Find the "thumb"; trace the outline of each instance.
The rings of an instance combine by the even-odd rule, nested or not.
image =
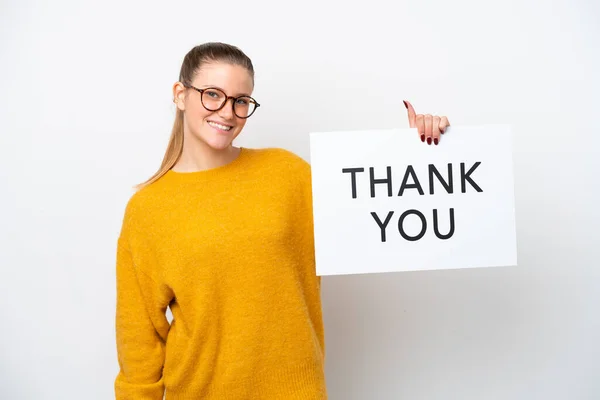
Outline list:
[[[416,114],[414,109],[410,102],[404,100],[404,102],[406,109],[407,107],[409,124],[410,128],[415,128],[416,126]]]

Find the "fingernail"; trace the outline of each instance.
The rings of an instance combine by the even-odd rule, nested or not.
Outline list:
[[[437,138],[434,139],[434,144],[437,145],[438,145],[438,141],[439,142]]]
[[[428,145],[430,145],[432,141],[432,138],[430,137],[428,137],[427,140]]]
[[[421,135],[421,141],[424,142],[425,142],[425,135],[423,135],[425,134]]]
[[[408,109],[408,105],[406,101],[403,100],[404,106],[405,104],[406,109]]]

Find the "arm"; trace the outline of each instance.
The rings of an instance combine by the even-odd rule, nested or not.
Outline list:
[[[165,314],[166,308],[169,302],[170,294],[167,288],[158,284],[146,274],[138,269],[134,264],[131,252],[122,239],[118,240],[116,272],[117,284],[116,333],[118,359],[120,370],[114,383],[116,400],[162,400],[164,393],[164,385],[162,377],[162,370],[164,363],[166,338],[170,327]]]

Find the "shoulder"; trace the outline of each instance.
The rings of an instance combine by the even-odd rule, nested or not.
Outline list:
[[[255,154],[257,158],[261,159],[269,165],[285,172],[302,175],[310,174],[310,166],[309,162],[299,155],[287,149],[276,147],[268,147],[270,148],[250,149],[245,149]]]
[[[164,196],[164,192],[156,182],[147,186],[141,188],[131,194],[126,200],[123,213],[122,221],[121,236],[128,236],[134,232],[140,231],[144,221],[149,219],[149,216],[155,214],[155,212],[164,202],[160,200]]]
[[[268,148],[259,150],[268,162],[268,175],[271,182],[278,182],[279,189],[288,191],[296,196],[300,193],[306,193],[310,196],[312,189],[312,183],[311,166],[309,162],[299,155],[289,150],[281,148]]]
[[[147,211],[148,207],[154,204],[157,204],[157,200],[166,195],[166,191],[164,185],[164,181],[160,178],[158,181],[138,189],[131,194],[127,202],[126,209],[130,214]]]

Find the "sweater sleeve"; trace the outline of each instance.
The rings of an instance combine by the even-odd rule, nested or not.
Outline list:
[[[137,268],[133,261],[131,252],[120,238],[117,248],[116,276],[117,280],[116,327],[117,352],[120,369],[114,383],[116,400],[163,400],[164,386],[162,372],[165,356],[165,343],[170,326],[165,313],[170,300],[168,288],[158,284],[148,275]]]

